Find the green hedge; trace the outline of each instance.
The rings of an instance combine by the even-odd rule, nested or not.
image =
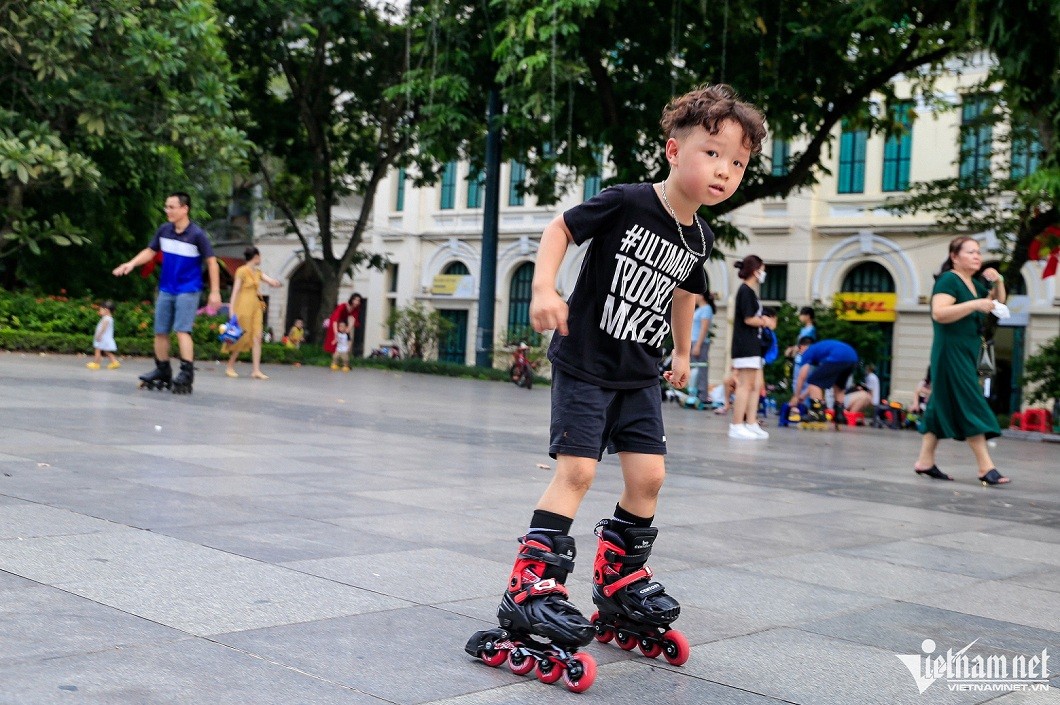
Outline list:
[[[0,349],[33,352],[50,352],[64,354],[92,353],[95,328],[99,320],[98,301],[87,297],[47,296],[0,290]],[[153,302],[117,302],[114,313],[115,337],[119,355],[153,357]],[[350,365],[357,367],[371,367],[445,376],[508,381],[507,369],[487,369],[431,360],[375,358],[353,358]],[[280,343],[264,343],[262,347],[262,362],[327,367],[332,357],[316,345],[304,345],[298,349],[289,348]],[[197,360],[227,360],[228,354],[222,354],[216,327],[226,319],[219,316],[198,315],[192,332]],[[178,357],[175,336],[171,344],[171,356]],[[536,378],[538,384],[548,384],[548,379]],[[241,359],[250,360],[248,352],[241,355]]]
[[[48,352],[64,354],[92,353],[92,334],[71,334],[4,329],[0,329],[0,349],[33,352]],[[377,358],[352,358],[351,365],[355,367],[370,367],[444,376],[508,381],[507,370],[470,367],[453,363],[425,360]],[[262,363],[299,364],[310,366],[329,366],[332,357],[318,347],[308,345],[296,350],[278,343],[262,344]],[[153,357],[153,337],[116,337],[118,355]],[[212,341],[195,344],[195,357],[199,360],[226,360],[228,356],[221,353],[221,343]],[[171,356],[179,356],[175,339],[171,346]],[[548,380],[537,378],[538,384],[547,384]],[[249,352],[240,357],[249,360]]]

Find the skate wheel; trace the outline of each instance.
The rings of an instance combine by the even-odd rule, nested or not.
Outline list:
[[[638,638],[623,631],[619,630],[615,636],[615,641],[618,646],[625,651],[629,651],[635,648],[638,644]]]
[[[507,660],[509,652],[505,649],[495,649],[491,650],[480,652],[480,658],[485,664],[491,667],[498,667]]]
[[[663,653],[664,649],[661,644],[654,640],[650,641],[646,639],[641,639],[639,642],[639,649],[644,656],[648,658],[656,658]]]
[[[532,671],[535,667],[535,659],[516,650],[508,652],[507,661],[510,670],[517,675],[525,675]]]
[[[537,679],[543,683],[550,684],[556,682],[563,676],[564,668],[563,664],[551,658],[547,658],[537,664],[535,672]]]
[[[601,643],[609,643],[614,637],[614,630],[600,621],[599,612],[595,612],[590,620],[596,632],[595,639]]]
[[[584,653],[578,653],[573,655],[564,672],[563,676],[568,690],[572,692],[579,693],[586,691],[593,683],[596,676],[597,666],[595,661],[591,655]]]
[[[687,661],[690,656],[690,646],[686,638],[681,631],[673,630],[669,630],[662,635],[664,658],[671,664],[677,666],[683,665]]]

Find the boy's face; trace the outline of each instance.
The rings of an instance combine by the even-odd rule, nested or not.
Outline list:
[[[721,125],[718,134],[712,135],[703,126],[696,126],[681,137],[670,138],[666,145],[666,155],[671,167],[671,174],[675,177],[684,197],[693,203],[711,206],[730,198],[742,181],[751,156],[742,126],[732,120],[726,120]]]
[[[303,326],[303,322],[301,319],[297,319],[296,321],[295,319],[294,326],[297,328],[302,328]]]

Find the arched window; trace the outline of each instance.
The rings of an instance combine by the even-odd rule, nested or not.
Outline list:
[[[876,262],[865,262],[858,265],[849,271],[844,279],[841,290],[845,292],[887,292],[892,293],[896,291],[894,280],[889,271],[882,265]]]
[[[507,327],[509,336],[534,337],[530,328],[530,320],[529,309],[532,293],[532,283],[534,272],[534,264],[530,262],[524,262],[513,273],[510,284],[509,293],[508,322]]]
[[[441,274],[450,275],[468,275],[471,273],[465,263],[459,261],[453,261],[446,266]]]
[[[895,282],[890,272],[882,265],[876,262],[869,261],[858,264],[847,273],[843,281],[841,292],[892,293],[896,292]],[[863,360],[862,363],[875,362],[876,372],[880,380],[882,398],[886,398],[890,393],[890,386],[894,323],[888,322],[864,323],[860,325],[876,325],[884,338],[879,360]]]

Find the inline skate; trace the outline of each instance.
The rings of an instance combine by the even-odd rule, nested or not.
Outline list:
[[[155,369],[139,376],[140,383],[139,387],[145,389],[153,390],[170,389],[172,382],[172,372],[170,360],[159,360],[155,357]]]
[[[596,664],[591,655],[576,650],[592,641],[594,628],[568,599],[564,581],[574,565],[575,549],[574,539],[564,535],[555,536],[533,533],[520,538],[521,544],[509,582],[498,611],[499,628],[476,632],[464,647],[467,653],[494,668],[506,662],[513,673],[521,676],[536,670],[536,677],[544,683],[553,683],[562,678],[571,692],[583,692],[591,686],[596,676]]]
[[[801,430],[825,430],[828,422],[828,420],[823,402],[819,400],[810,400],[809,406],[806,414],[798,425]]]
[[[844,406],[842,403],[836,402],[833,406],[833,421],[837,431],[840,425],[845,425],[847,422],[845,414]]]
[[[175,394],[191,394],[194,378],[194,365],[193,361],[181,360],[180,365],[180,370],[177,376],[172,382],[172,392]]]
[[[680,614],[680,606],[674,598],[666,594],[663,585],[652,581],[652,571],[646,564],[658,532],[655,527],[627,527],[616,530],[608,518],[596,524],[596,533],[599,538],[593,576],[593,600],[598,610],[592,618],[597,640],[605,644],[613,639],[620,648],[628,651],[639,645],[640,651],[650,659],[662,655],[671,665],[683,665],[690,657],[690,647],[685,635],[669,626]]]

